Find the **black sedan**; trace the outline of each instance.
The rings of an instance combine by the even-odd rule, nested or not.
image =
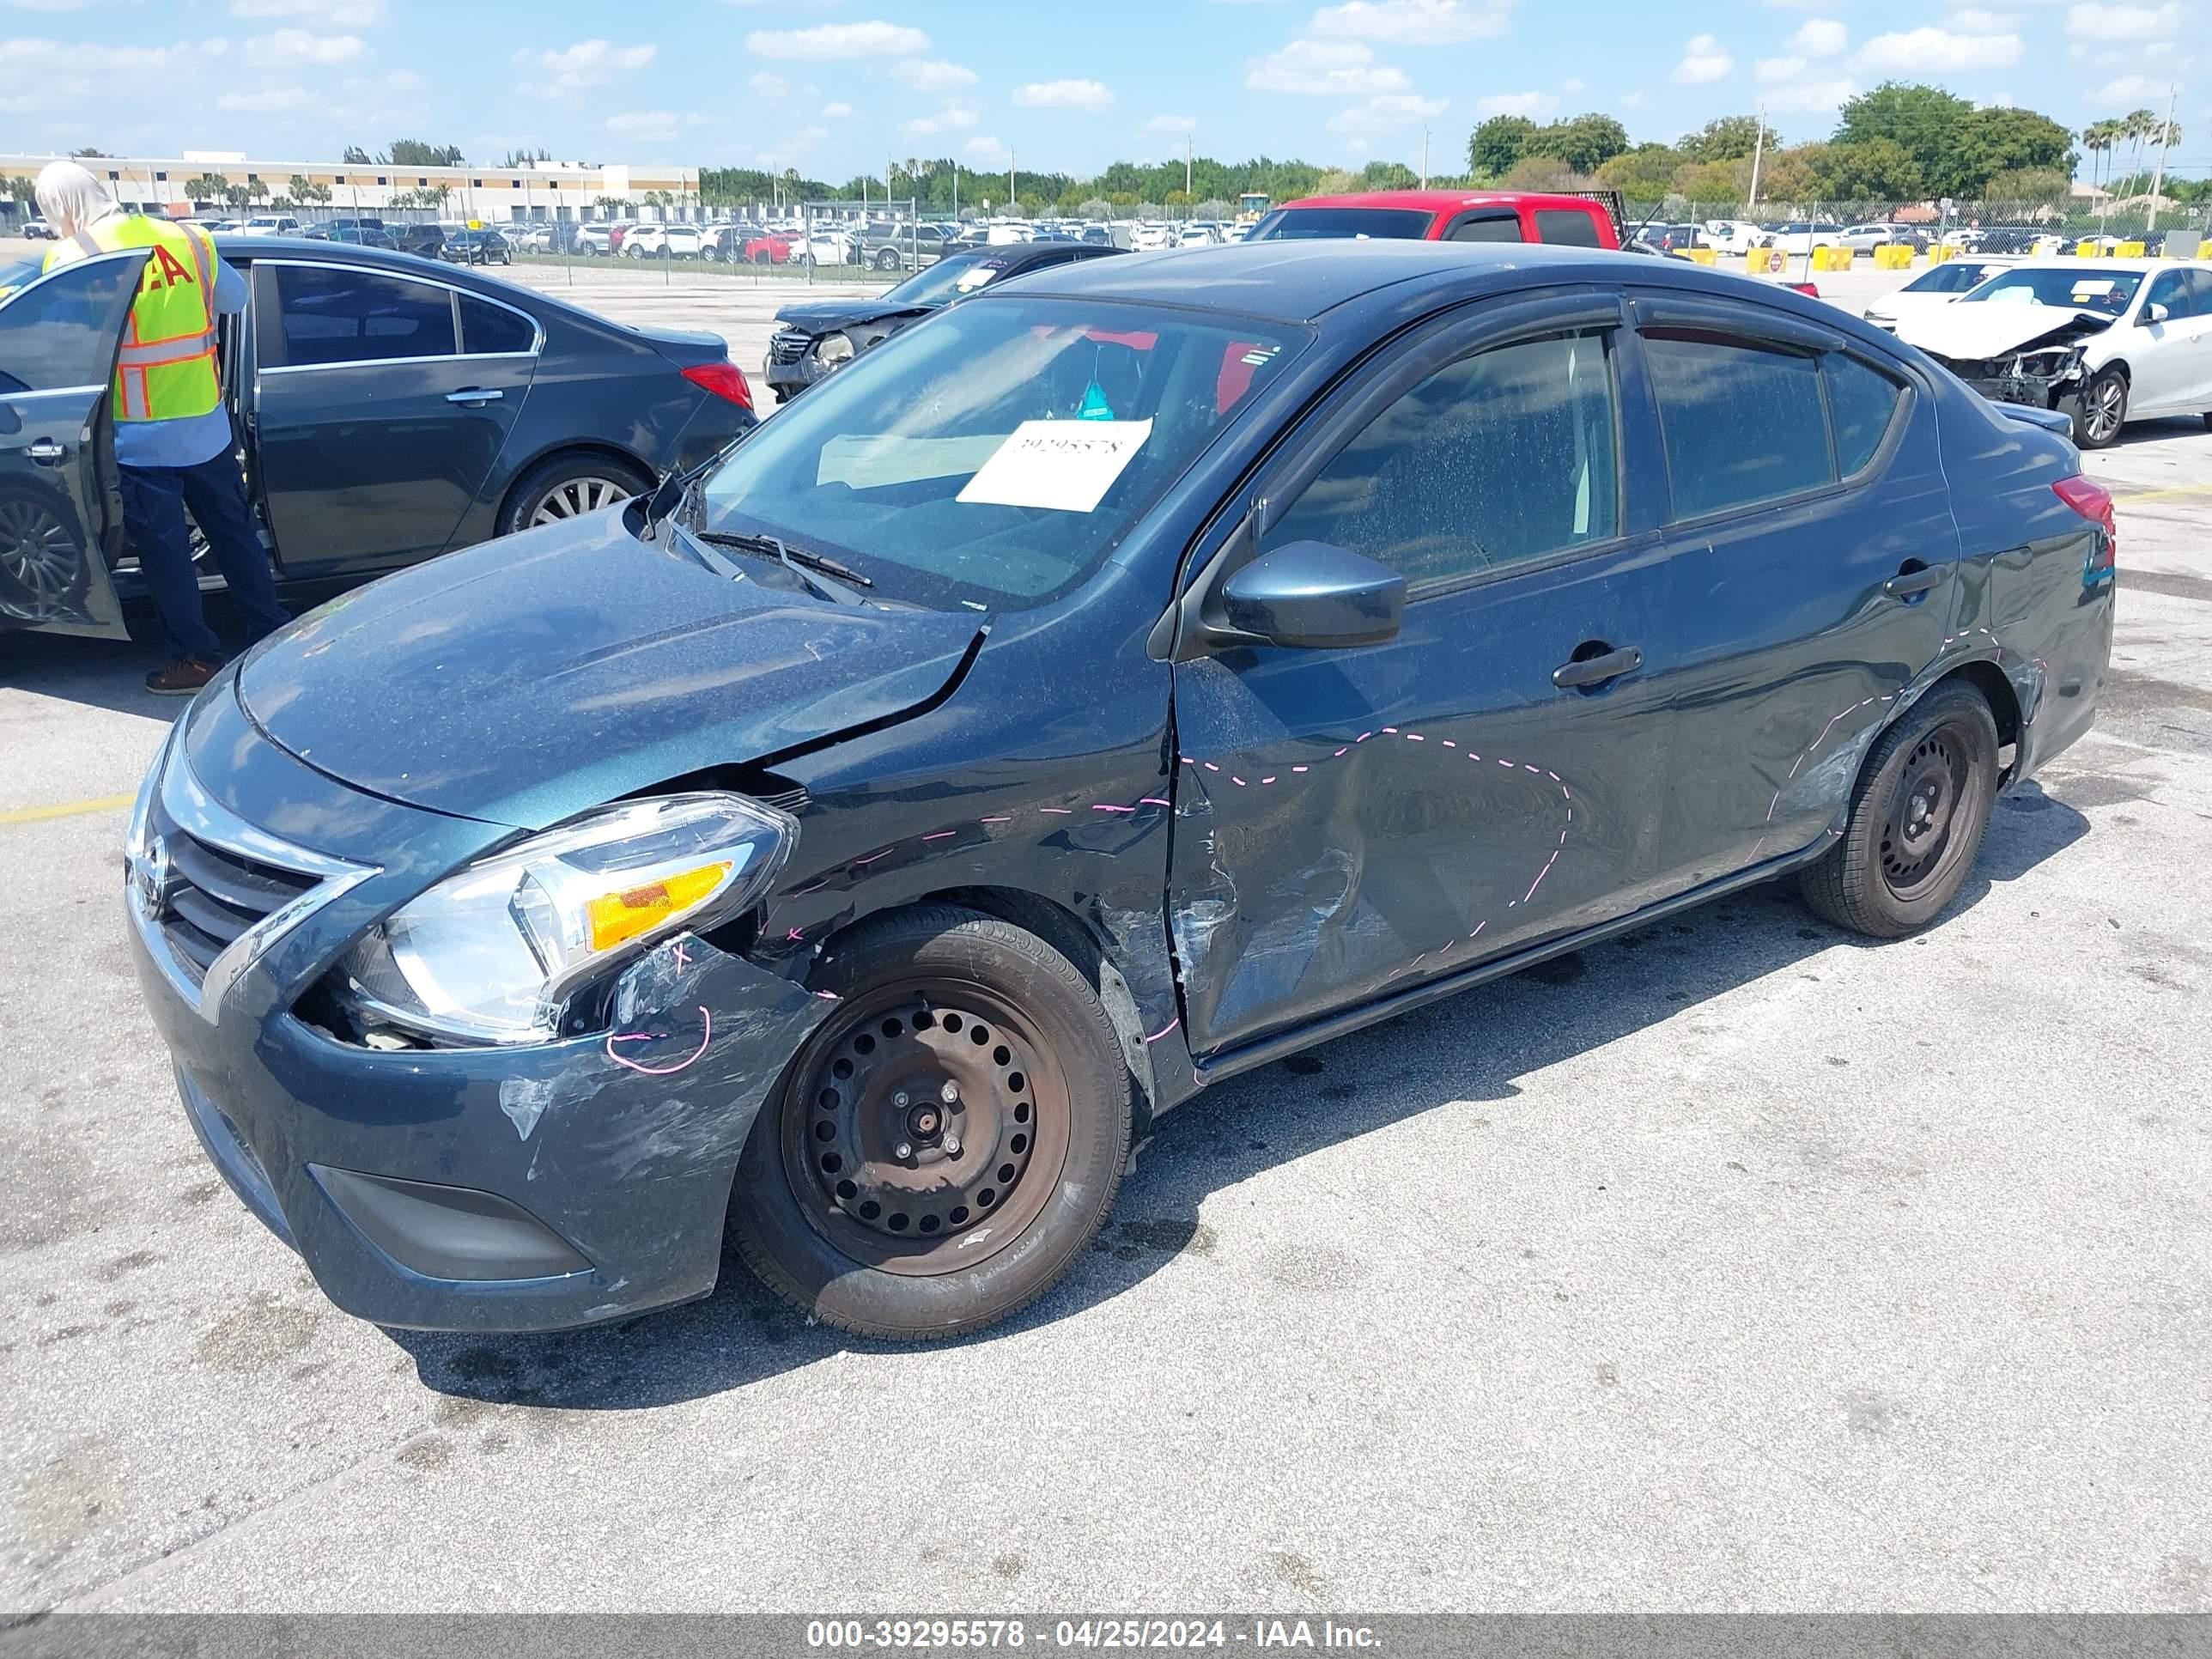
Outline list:
[[[481,265],[507,265],[512,264],[512,245],[500,232],[488,228],[456,230],[447,235],[439,256],[449,263]]]
[[[1028,243],[952,252],[872,299],[815,301],[787,306],[776,313],[763,378],[779,402],[791,398],[846,363],[933,313],[1001,282],[1045,269],[1121,252],[1116,248],[1075,244]]]
[[[732,1250],[807,1315],[875,1339],[953,1335],[1019,1310],[1084,1258],[1152,1120],[1216,1082],[1517,969],[1785,875],[1831,925],[1885,939],[1934,924],[1960,895],[1997,799],[2089,729],[2109,664],[2115,584],[2112,506],[2063,438],[2008,418],[1892,337],[1815,301],[1682,263],[1559,247],[1387,241],[1269,243],[1064,268],[963,304],[870,354],[702,471],[634,502],[404,573],[282,632],[203,691],[152,768],[131,828],[126,903],[140,981],[210,1158],[343,1309],[386,1324],[509,1330],[611,1322],[708,1292]]]
[[[224,324],[222,378],[239,433],[247,483],[284,584],[354,581],[518,529],[591,512],[647,486],[659,471],[696,465],[755,424],[750,386],[716,336],[622,327],[542,294],[408,256],[321,240],[219,238],[222,256],[246,274],[253,292],[251,329]],[[110,462],[107,391],[143,249],[68,264],[0,297],[0,624],[113,635],[125,631],[118,601],[139,591],[136,561],[123,534]]]

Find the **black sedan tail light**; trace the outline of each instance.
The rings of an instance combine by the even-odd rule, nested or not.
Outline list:
[[[688,366],[681,370],[682,377],[705,390],[750,410],[754,408],[753,396],[748,380],[741,369],[732,362],[724,360]]]

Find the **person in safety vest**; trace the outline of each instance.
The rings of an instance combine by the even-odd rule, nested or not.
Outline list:
[[[147,690],[161,695],[189,695],[207,684],[223,661],[222,643],[206,621],[190,547],[185,510],[188,506],[236,602],[258,636],[290,620],[276,599],[272,569],[246,495],[218,369],[217,317],[243,311],[248,289],[243,278],[218,258],[210,236],[194,227],[124,211],[100,181],[79,164],[65,161],[47,165],[34,182],[38,205],[58,238],[44,268],[121,250],[150,250],[121,345],[111,393],[114,450],[125,526],[156,607],[170,663],[147,675]]]

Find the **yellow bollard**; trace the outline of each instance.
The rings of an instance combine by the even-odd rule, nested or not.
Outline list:
[[[1697,247],[1688,250],[1689,257],[1692,262],[1706,267],[1715,267],[1717,262],[1717,251],[1710,247]]]
[[[1915,254],[1910,244],[1899,243],[1877,246],[1874,251],[1874,262],[1876,269],[1889,270],[1910,269]]]
[[[2075,251],[2076,258],[2091,258],[2100,257],[2102,250],[2097,239],[2083,239],[2078,242]]]
[[[2146,252],[2145,244],[2140,240],[2128,240],[2119,243],[2115,251],[2115,257],[2125,258],[2137,258],[2144,257]]]
[[[1928,255],[1931,266],[1946,261],[1956,256],[1956,250],[1947,245],[1939,242],[1930,245]]]

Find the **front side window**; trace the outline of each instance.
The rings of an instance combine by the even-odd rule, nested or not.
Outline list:
[[[1398,569],[1413,584],[1473,574],[1608,538],[1617,525],[1614,397],[1604,336],[1577,332],[1525,341],[1480,352],[1438,370],[1395,401],[1330,461],[1266,534],[1268,550],[1304,539],[1332,544]]]
[[[2151,304],[2166,307],[2169,320],[2178,321],[2195,313],[2185,272],[2179,270],[2160,273],[2154,280],[2145,300],[2146,312]]]
[[[1824,406],[1819,361],[1814,356],[1706,331],[1661,329],[1644,333],[1644,349],[1659,412],[1675,519],[1687,519],[1792,495],[1831,483],[1837,478]]]
[[[376,273],[319,266],[283,265],[276,270],[285,364],[291,366],[313,366],[453,355],[457,351],[451,296],[446,289]]]
[[[136,296],[144,256],[134,254],[73,263],[7,297],[0,306],[0,393],[39,392],[106,386],[111,378],[124,320]]]

